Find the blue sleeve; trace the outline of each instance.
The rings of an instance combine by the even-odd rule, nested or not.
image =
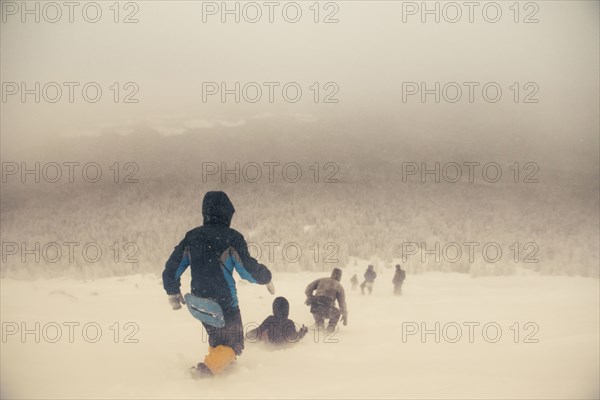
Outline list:
[[[190,263],[189,251],[185,250],[184,255],[177,269],[175,274],[176,278],[180,278],[185,270],[189,267]]]
[[[271,272],[267,267],[259,263],[257,260],[250,256],[246,242],[241,234],[240,237],[235,241],[234,246],[236,252],[239,258],[235,260],[234,266],[240,277],[252,283],[264,285],[270,282],[272,277]]]
[[[183,273],[190,264],[189,256],[189,252],[187,249],[187,238],[184,238],[174,249],[166,264],[162,275],[163,281],[163,286],[168,295],[180,293],[180,287],[181,285],[180,278]]]

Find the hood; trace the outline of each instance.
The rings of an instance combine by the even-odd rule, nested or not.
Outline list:
[[[289,315],[289,303],[287,299],[283,297],[278,297],[274,300],[273,305],[273,315],[278,318],[287,319]]]
[[[206,193],[203,200],[202,209],[202,213],[205,225],[211,225],[220,224],[229,226],[235,211],[234,207],[227,195],[227,194],[221,191],[212,191]]]
[[[341,281],[342,274],[342,270],[339,268],[334,268],[332,272],[331,277],[332,278],[338,281]]]

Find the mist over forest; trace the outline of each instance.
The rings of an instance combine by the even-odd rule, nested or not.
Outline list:
[[[524,273],[583,275],[597,277],[599,198],[598,174],[593,174],[594,148],[574,145],[580,157],[561,158],[565,144],[547,141],[542,145],[531,138],[483,133],[466,141],[456,135],[444,138],[440,132],[417,134],[393,120],[316,121],[303,115],[272,115],[246,120],[242,126],[213,126],[169,136],[147,126],[127,134],[108,132],[89,137],[66,137],[50,146],[32,142],[27,157],[3,168],[1,231],[4,242],[28,244],[3,248],[2,276],[99,276],[160,272],[171,250],[188,230],[202,223],[200,201],[207,190],[225,190],[237,207],[232,226],[244,234],[255,256],[278,271],[329,270],[335,266],[354,269],[365,267],[356,260],[368,260],[380,268],[389,268],[399,261],[411,272],[434,271],[456,271],[476,276]],[[42,248],[51,242],[79,242],[72,260],[64,256],[51,263],[55,248]],[[80,254],[83,245],[96,242],[104,254],[91,264]],[[482,256],[482,245],[497,242],[503,253],[497,261]],[[98,178],[96,166],[88,167],[84,180],[83,167],[93,159],[103,174]],[[41,259],[25,251],[39,242]],[[480,243],[469,258],[467,243]],[[35,171],[35,162],[40,163],[38,171],[23,175],[23,168]],[[57,178],[53,162],[61,166],[61,178]],[[438,257],[425,251],[437,249]],[[73,163],[71,172],[64,163]]]

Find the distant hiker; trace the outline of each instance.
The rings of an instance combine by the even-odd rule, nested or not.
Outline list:
[[[368,265],[368,267],[364,275],[364,277],[365,281],[361,284],[361,293],[364,294],[365,292],[365,288],[368,289],[369,294],[372,294],[373,287],[374,281],[377,275],[373,268],[373,265]]]
[[[259,327],[249,331],[246,335],[246,339],[250,341],[261,341],[279,345],[289,343],[293,343],[297,342],[305,336],[309,329],[303,325],[297,332],[295,324],[292,320],[288,318],[289,314],[289,303],[287,299],[283,297],[277,297],[273,303],[273,314],[265,319]]]
[[[307,286],[305,293],[307,297],[306,304],[310,306],[310,312],[312,313],[318,328],[324,328],[325,320],[330,319],[326,330],[334,331],[341,316],[344,325],[347,325],[348,314],[345,299],[345,294],[344,289],[340,283],[342,274],[342,270],[338,268],[334,268],[330,278],[323,278],[315,280]],[[340,309],[335,307],[336,299]]]
[[[402,287],[403,284],[406,277],[406,274],[404,270],[403,271],[401,267],[398,263],[398,265],[396,265],[396,269],[395,274],[393,278],[394,290],[394,294],[397,295],[401,295]]]
[[[163,274],[163,286],[169,296],[169,302],[174,310],[180,309],[185,302],[180,290],[180,277],[187,267],[191,265],[191,294],[199,298],[218,303],[223,312],[219,317],[224,318],[224,327],[218,327],[202,321],[209,337],[209,354],[193,370],[198,376],[215,375],[221,373],[242,351],[244,347],[243,328],[233,273],[234,268],[242,278],[251,282],[267,286],[270,292],[274,294],[274,288],[271,282],[272,275],[267,267],[259,263],[249,255],[246,241],[242,235],[230,227],[231,220],[235,210],[228,196],[223,191],[206,192],[202,205],[203,225],[189,231],[173,251],[166,264]]]
[[[356,275],[355,273],[351,279],[352,288],[351,286],[351,288],[353,291],[356,290],[358,283],[357,273]]]

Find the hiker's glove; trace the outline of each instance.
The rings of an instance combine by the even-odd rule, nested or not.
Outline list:
[[[174,311],[180,309],[182,304],[185,304],[184,298],[181,293],[177,293],[179,294],[168,295],[169,303]]]
[[[312,304],[313,296],[307,296],[307,298],[305,302],[306,305],[310,306]]]
[[[304,325],[303,324],[299,331],[298,336],[299,339],[301,339],[307,334],[308,330],[308,328]]]
[[[345,327],[347,324],[348,319],[348,315],[347,312],[344,312],[342,316],[342,322]]]
[[[268,290],[271,295],[275,295],[275,288],[272,280],[266,285]]]

